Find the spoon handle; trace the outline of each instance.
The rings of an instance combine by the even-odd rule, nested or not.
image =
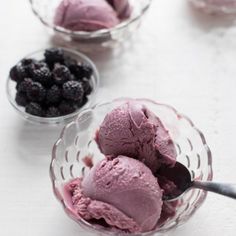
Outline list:
[[[193,181],[192,186],[193,187],[205,190],[205,191],[209,191],[226,196],[230,197],[231,198],[236,199],[236,184],[231,184],[219,183],[207,181],[206,182],[202,181]]]

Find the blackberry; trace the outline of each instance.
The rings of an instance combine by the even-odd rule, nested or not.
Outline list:
[[[65,57],[64,64],[66,66],[70,69],[70,67],[72,67],[76,65],[77,65],[77,60],[74,59],[70,57]]]
[[[78,106],[80,107],[84,106],[88,101],[88,100],[87,96],[84,96],[84,97],[81,104]]]
[[[58,64],[56,64],[53,71],[53,77],[56,84],[61,85],[71,79],[71,74],[69,70],[66,66]]]
[[[75,110],[76,112],[76,107],[73,102],[68,102],[70,101],[63,100],[59,105],[58,107],[60,112],[61,112],[61,115],[66,115],[74,112]]]
[[[84,92],[83,87],[81,82],[75,81],[69,81],[63,84],[62,93],[64,98],[79,102],[82,101],[84,94]]]
[[[19,92],[28,93],[26,92],[30,89],[28,88],[31,88],[33,82],[32,79],[28,78],[25,78],[22,82],[18,83],[17,88],[18,92]]]
[[[28,66],[36,62],[36,60],[31,58],[24,58],[26,59],[22,59],[20,63],[24,66]]]
[[[25,109],[26,112],[32,115],[39,116],[41,116],[41,118],[44,114],[44,112],[40,104],[33,102],[32,102],[28,104]]]
[[[76,80],[81,80],[83,77],[83,73],[81,69],[81,66],[77,64],[72,64],[74,65],[70,65],[69,68],[71,72],[75,77]]]
[[[11,68],[10,73],[10,77],[12,80],[17,82],[17,83],[22,81],[24,78],[28,77],[28,75],[24,67],[20,64],[18,64]]]
[[[83,78],[81,81],[83,86],[84,92],[87,96],[88,95],[91,94],[92,90],[92,87],[89,80],[87,78]]]
[[[34,81],[40,82],[42,84],[46,86],[50,86],[52,83],[52,78],[50,70],[45,63],[42,62],[40,63],[33,64],[32,68],[31,66],[31,75]]]
[[[30,73],[32,74],[34,71],[35,70],[39,69],[43,67],[44,67],[48,68],[47,64],[43,61],[42,60],[40,61],[35,61],[35,63],[32,63],[30,66]]]
[[[52,49],[47,49],[44,54],[46,63],[49,65],[52,65],[59,62],[59,63],[63,63],[64,61],[64,53],[62,49],[60,48],[50,48]]]
[[[74,76],[76,75],[71,74],[71,79],[69,80],[76,81],[78,79]]]
[[[39,83],[37,82],[33,82],[27,92],[27,96],[30,101],[36,102],[43,101],[45,97],[46,93],[46,91],[44,87]]]
[[[90,79],[93,73],[93,68],[88,65],[81,63],[79,64],[75,64],[70,66],[69,68],[71,72],[72,73],[76,76],[77,80],[80,80],[85,77],[85,78]]]
[[[10,70],[10,74],[9,75],[12,80],[17,82],[19,80],[18,77],[18,72],[16,64],[15,66],[13,66]]]
[[[93,73],[93,71],[92,67],[86,64],[81,63],[79,66],[80,66],[82,71],[83,77],[88,78],[86,79],[90,79]]]
[[[34,59],[30,58],[26,58],[26,59],[21,60],[20,64],[23,66],[27,74],[30,75],[31,70],[31,66],[36,63],[38,62]]]
[[[57,85],[53,85],[50,89],[47,90],[46,101],[47,104],[51,104],[60,102],[61,98],[61,90]]]
[[[46,112],[46,117],[57,117],[61,115],[61,114],[58,108],[54,107],[49,107]]]
[[[26,94],[21,92],[17,92],[16,95],[15,99],[16,103],[20,106],[26,106],[28,104],[28,100]]]

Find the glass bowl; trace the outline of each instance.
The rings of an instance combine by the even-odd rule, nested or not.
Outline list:
[[[101,226],[93,225],[82,219],[78,219],[74,218],[71,207],[63,191],[63,185],[70,180],[77,177],[82,177],[90,170],[85,164],[84,158],[91,157],[94,164],[104,158],[98,149],[94,139],[96,130],[98,129],[106,114],[116,107],[131,99],[127,98],[122,98],[107,103],[96,105],[91,108],[83,110],[74,121],[65,126],[61,133],[60,137],[56,142],[52,151],[52,159],[50,167],[50,172],[53,189],[55,195],[62,205],[67,215],[88,231],[95,232],[100,235],[110,235],[114,234]],[[177,112],[174,108],[164,104],[157,103],[153,101],[145,99],[134,99],[145,105],[161,119],[165,127],[169,130],[170,134],[174,141],[178,155],[177,160],[185,165],[190,171],[193,179],[208,181],[212,180],[212,162],[211,153],[207,145],[203,135],[193,124],[191,120]],[[170,217],[160,224],[159,228],[150,232],[141,234],[128,234],[131,235],[159,235],[187,221],[202,204],[207,196],[206,192],[198,189],[191,189],[182,195],[180,199],[173,202],[169,202],[170,206],[176,206],[176,212],[174,216]],[[116,231],[115,235],[123,235],[124,233],[117,233]]]
[[[236,0],[189,0],[196,8],[201,9],[206,12],[209,13],[228,14],[232,14],[236,13]]]
[[[55,33],[56,39],[54,39],[58,42],[63,41],[69,47],[73,45],[82,48],[88,46],[91,50],[96,49],[96,45],[103,47],[112,47],[118,43],[129,37],[139,26],[143,17],[149,8],[152,0],[129,0],[132,7],[132,13],[130,18],[123,21],[115,27],[108,29],[103,29],[91,32],[81,31],[74,31],[68,30],[62,27],[56,26],[53,21],[55,11],[61,0],[29,0],[33,11],[35,15],[39,18],[41,22],[51,30],[51,32]]]
[[[21,116],[27,120],[34,123],[45,124],[65,124],[73,120],[78,114],[81,108],[70,114],[63,116],[56,117],[50,118],[40,117],[29,114],[25,112],[25,108],[21,106],[18,105],[15,100],[16,90],[16,82],[11,80],[8,76],[6,86],[7,96],[10,103]],[[93,89],[91,93],[88,97],[88,101],[87,102],[83,107],[87,107],[93,104],[95,99],[97,88],[98,90],[99,82],[99,74],[96,67],[92,61],[87,57],[83,54],[76,51],[71,50],[63,48],[62,48],[66,56],[69,56],[79,62],[83,62],[91,66],[92,67],[94,72],[92,77],[91,78],[91,85]],[[44,49],[31,53],[22,59],[31,58],[39,60],[43,59],[43,54],[44,56],[45,49]]]

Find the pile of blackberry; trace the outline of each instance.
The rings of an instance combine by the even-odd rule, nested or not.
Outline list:
[[[44,59],[39,61],[34,59],[24,59],[10,70],[10,78],[17,83],[16,90],[17,90],[15,100],[18,105],[25,107],[26,112],[32,115],[43,117],[56,117],[72,113],[83,106],[88,100],[87,96],[92,92],[91,79],[93,73],[93,69],[89,65],[78,62],[72,58],[65,55],[63,50],[59,48],[53,48],[45,50]]]

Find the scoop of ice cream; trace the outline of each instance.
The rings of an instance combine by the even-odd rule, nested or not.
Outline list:
[[[63,0],[57,8],[54,20],[54,24],[73,31],[95,31],[101,29],[114,27],[116,25],[120,22],[118,18],[117,14],[111,6],[104,0]]]
[[[64,186],[64,198],[66,202],[67,208],[70,214],[72,214],[75,219],[79,219],[81,218],[85,220],[97,220],[104,219],[107,224],[111,227],[116,227],[122,230],[128,230],[131,232],[140,232],[141,228],[138,225],[134,220],[127,216],[121,211],[115,207],[107,203],[100,201],[95,200],[85,196],[82,189],[82,178],[76,178],[71,181]]]
[[[157,180],[149,169],[144,164],[137,160],[124,156],[119,156],[113,160],[105,159],[92,168],[88,175],[83,180],[81,185],[70,184],[70,186],[77,186],[76,190],[71,191],[73,196],[73,202],[79,215],[88,220],[93,218],[98,219],[102,218],[106,221],[108,225],[122,229],[126,229],[132,232],[144,232],[152,230],[156,225],[162,210],[162,191],[159,186]]]
[[[172,166],[175,164],[177,154],[172,140],[168,132],[165,128],[160,119],[143,105],[135,102],[128,102],[111,111],[111,112],[107,114],[98,131],[96,137],[97,143],[102,153],[106,155],[116,156],[121,155],[129,156],[137,159],[144,163],[154,172],[158,169],[161,164],[164,164]]]
[[[130,17],[131,13],[131,7],[129,1],[130,0],[107,0],[109,3],[114,9],[117,13],[120,19],[125,19]]]

